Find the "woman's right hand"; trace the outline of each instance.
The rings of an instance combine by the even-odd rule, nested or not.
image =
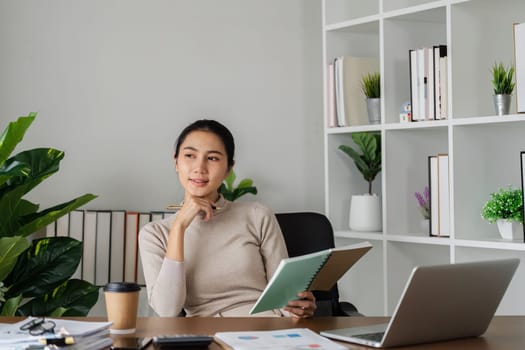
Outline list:
[[[184,233],[193,220],[198,215],[203,215],[203,220],[207,221],[213,216],[213,203],[206,199],[195,197],[189,197],[184,200],[182,208],[176,214],[175,219],[170,229],[166,253],[166,257],[178,261],[184,261]]]

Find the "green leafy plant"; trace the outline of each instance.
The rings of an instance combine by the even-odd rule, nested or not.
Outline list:
[[[234,184],[236,177],[235,173],[232,168],[229,175],[221,185],[219,189],[219,193],[221,193],[225,199],[230,201],[234,201],[242,196],[246,194],[251,193],[255,195],[257,194],[257,188],[253,184],[253,180],[248,178],[242,179],[239,184],[235,188]]]
[[[513,82],[514,68],[512,65],[507,68],[501,63],[494,63],[492,70],[492,78],[493,76],[492,82],[494,93],[495,95],[502,94],[510,95],[514,91],[515,83]]]
[[[499,219],[504,219],[523,223],[523,197],[522,190],[518,189],[514,189],[510,186],[506,189],[501,188],[498,192],[490,194],[491,198],[483,205],[481,217],[491,223],[495,223]]]
[[[50,316],[85,316],[98,299],[98,287],[82,280],[70,279],[80,262],[82,251],[82,242],[68,237],[53,237],[39,238],[30,242],[27,236],[41,230],[62,216],[97,197],[91,194],[86,194],[64,203],[39,211],[39,205],[22,198],[26,194],[47,178],[59,170],[59,164],[64,156],[64,152],[51,148],[40,148],[24,151],[10,157],[16,146],[23,138],[27,130],[36,117],[36,113],[31,113],[10,123],[0,137],[0,214],[0,290],[0,315],[6,316],[21,315]]]
[[[369,73],[365,75],[364,75],[361,80],[361,87],[363,92],[367,98],[380,98],[380,73]]]
[[[372,195],[372,182],[381,170],[381,135],[377,132],[356,132],[351,135],[352,139],[359,149],[355,149],[350,146],[340,144],[339,149],[353,159],[356,166],[363,176],[363,177],[368,183],[368,193]],[[361,153],[357,152],[360,150]]]

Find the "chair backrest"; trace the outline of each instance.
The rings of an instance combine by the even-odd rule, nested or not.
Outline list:
[[[289,256],[292,257],[335,247],[333,229],[331,223],[325,215],[313,212],[294,212],[292,213],[277,213],[276,216],[285,240]],[[317,301],[318,308],[316,312],[316,316],[320,316],[324,315],[331,316],[335,315],[339,300],[339,295],[337,283],[329,292],[313,291]]]

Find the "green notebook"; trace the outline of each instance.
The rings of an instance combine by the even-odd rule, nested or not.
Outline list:
[[[372,246],[368,241],[338,248],[333,248],[313,253],[295,257],[283,259],[263,292],[249,313],[253,314],[268,310],[278,309],[287,305],[290,300],[297,299],[297,294],[302,291],[313,290],[327,291],[331,289],[336,283]]]

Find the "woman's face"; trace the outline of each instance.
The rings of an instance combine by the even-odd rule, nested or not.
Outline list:
[[[228,175],[229,171],[227,156],[223,142],[218,136],[211,132],[197,130],[188,134],[180,146],[178,157],[175,160],[175,166],[178,173],[179,180],[187,195],[203,198],[206,198],[213,202],[217,200],[218,196],[217,190]]]

